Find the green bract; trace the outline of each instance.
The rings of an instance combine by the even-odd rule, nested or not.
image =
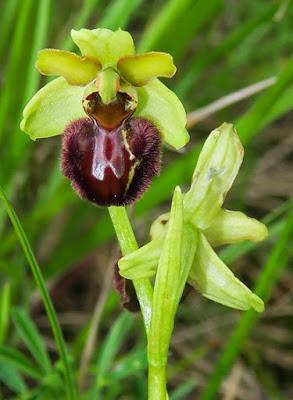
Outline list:
[[[154,222],[151,228],[151,241],[136,251],[122,258],[119,262],[120,274],[129,279],[133,279],[154,276],[166,248],[170,248],[166,242],[172,236],[172,246],[181,242],[181,255],[185,254],[181,259],[181,270],[186,272],[181,277],[174,280],[173,290],[181,297],[182,289],[186,281],[208,298],[230,307],[243,310],[253,308],[260,313],[264,306],[262,300],[254,294],[241,282],[234,275],[220,259],[211,247],[245,240],[258,241],[264,240],[268,234],[265,225],[251,218],[240,212],[226,210],[221,208],[226,195],[232,184],[237,174],[243,158],[243,149],[237,134],[235,130],[231,124],[225,123],[210,134],[203,147],[194,173],[190,190],[183,197],[183,226],[174,224],[174,235],[170,235],[170,213],[163,214]]]
[[[108,104],[115,99],[117,93],[126,92],[131,98],[138,99],[138,105],[135,115],[145,117],[158,126],[164,142],[177,149],[182,147],[188,142],[189,137],[185,128],[186,122],[186,114],[181,103],[174,93],[156,78],[161,77],[171,78],[176,72],[172,57],[168,54],[159,52],[152,52],[140,54],[135,54],[135,49],[132,37],[128,32],[120,30],[114,32],[107,29],[82,29],[78,31],[72,30],[71,35],[73,40],[81,51],[81,56],[68,51],[49,49],[40,50],[36,64],[36,66],[40,73],[47,75],[55,75],[60,77],[43,87],[30,101],[24,109],[21,127],[32,139],[43,138],[62,134],[67,124],[75,119],[87,116],[82,107],[83,96],[90,91],[98,91],[103,102]]]

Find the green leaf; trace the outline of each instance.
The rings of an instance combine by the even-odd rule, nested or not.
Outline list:
[[[127,26],[128,21],[130,20],[132,16],[137,10],[137,9],[141,4],[143,0],[112,0],[109,4],[105,9],[104,13],[101,18],[98,22],[98,26],[101,28],[106,28],[116,30],[120,28],[122,29]]]
[[[26,133],[34,140],[40,138],[45,138],[62,134],[66,126],[75,119],[81,118],[86,116],[82,106],[83,87],[73,86],[69,85],[63,77],[60,77],[47,84],[43,88],[38,91],[26,106],[23,112],[23,119],[21,123],[21,129]]]
[[[259,312],[262,312],[264,307],[263,302],[259,297],[254,294],[238,279],[234,275],[231,271],[221,260],[213,250],[204,235],[200,234],[199,236],[198,249],[197,249],[193,265],[190,272],[189,279],[189,283],[197,289],[203,296],[226,306],[242,310],[246,310],[252,308]]]
[[[123,357],[118,360],[115,364],[113,369],[111,372],[111,382],[117,382],[123,379],[125,380],[126,378],[131,377],[136,374],[147,369],[147,356],[146,351],[144,343],[143,345],[135,347],[130,353],[128,353]]]
[[[186,125],[186,114],[182,104],[175,94],[156,78],[143,87],[137,88],[138,98],[138,106],[134,115],[148,119],[154,123],[158,128],[162,136],[163,141],[176,149],[180,149],[188,143],[189,139],[188,133],[185,127]]]
[[[101,69],[101,65],[99,61],[92,58],[79,56],[74,53],[68,51],[53,49],[44,49],[39,51],[36,67],[42,75],[52,75],[63,76],[69,84],[79,86],[84,86],[93,80]]]
[[[133,325],[133,316],[126,312],[123,312],[117,319],[113,325],[101,350],[95,370],[96,372],[96,376],[97,390],[99,391],[106,383],[110,379],[109,370],[120,348],[129,334]],[[98,395],[94,398],[100,398]]]
[[[15,368],[8,363],[6,362],[1,361],[0,364],[0,381],[2,381],[5,386],[6,386],[14,392],[20,395],[25,393],[27,390],[26,384],[25,383],[21,376]]]
[[[166,77],[171,78],[176,72],[176,68],[173,62],[172,56],[166,53],[158,52],[149,52],[136,55],[125,57],[119,60],[117,66],[123,78],[130,83],[135,86],[143,86],[151,80],[158,77]]]
[[[216,246],[235,243],[247,240],[254,242],[265,240],[268,234],[268,230],[264,224],[253,218],[248,217],[244,213],[237,211],[233,211],[221,209],[217,215],[216,215],[211,224],[204,232],[207,239],[213,246]]]
[[[243,159],[243,148],[236,131],[231,124],[224,123],[210,134],[203,147],[193,175],[191,188],[184,197],[184,206],[185,210],[195,225],[202,229],[207,228],[211,223],[219,211],[230,188],[237,174]]]
[[[40,370],[36,367],[21,353],[13,348],[6,346],[0,346],[0,360],[1,360],[10,364],[28,376],[34,379],[39,380],[42,378],[42,374]]]
[[[18,334],[24,342],[33,356],[45,373],[48,373],[51,369],[51,365],[42,337],[34,323],[30,319],[26,312],[21,309],[13,309],[13,320],[17,330]]]
[[[3,344],[6,337],[7,332],[9,323],[10,309],[11,288],[11,284],[7,282],[8,283],[5,283],[2,289],[0,297],[0,345],[2,345]]]
[[[87,29],[80,29],[79,31],[71,30],[71,35],[73,40],[79,48],[83,56],[92,57],[100,61],[104,69],[110,67],[115,68],[119,59],[134,54],[134,44],[131,35],[127,32],[122,30],[118,30],[114,32],[108,29],[95,29],[91,30]]]
[[[70,363],[61,328],[58,322],[57,316],[52,302],[46,287],[44,279],[40,268],[35,257],[23,228],[17,215],[2,189],[0,185],[0,198],[9,217],[27,260],[38,288],[50,322],[51,327],[63,367],[66,384],[66,389],[69,397],[73,400],[77,400],[77,392],[72,372]]]

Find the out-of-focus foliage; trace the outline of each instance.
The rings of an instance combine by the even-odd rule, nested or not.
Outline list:
[[[293,190],[293,117],[293,41],[292,30],[293,6],[290,0],[273,1],[191,0],[146,1],[136,0],[59,0],[7,0],[0,3],[0,184],[16,210],[41,266],[65,336],[73,369],[77,376],[84,347],[89,340],[89,328],[95,307],[100,309],[98,336],[82,386],[84,399],[144,399],[146,395],[146,353],[141,320],[121,311],[117,295],[110,288],[111,275],[107,272],[114,262],[116,247],[112,227],[106,212],[79,200],[59,171],[60,137],[33,143],[19,129],[23,105],[47,79],[40,76],[34,66],[38,49],[46,47],[76,50],[69,36],[70,29],[104,27],[112,29],[125,28],[133,35],[139,52],[152,50],[169,52],[174,56],[177,72],[174,80],[166,82],[178,95],[189,113],[230,93],[272,76],[278,77],[273,86],[254,96],[210,115],[190,128],[191,140],[183,155],[165,149],[162,173],[132,210],[134,226],[141,243],[147,242],[150,224],[156,217],[170,208],[170,196],[177,184],[184,190],[190,180],[202,141],[209,132],[224,121],[235,122],[246,151],[240,176],[225,203],[225,208],[240,209],[257,218],[264,218],[269,228],[269,240],[264,244],[235,244],[221,250],[221,256],[250,287],[259,275],[256,292],[267,301],[266,312],[257,320],[253,311],[241,315],[197,296],[188,297],[180,306],[171,349],[169,377],[171,399],[195,399],[200,393],[203,399],[221,398],[230,399],[285,399],[293,397],[293,389],[290,374],[293,362],[290,310],[292,299],[289,292],[293,282],[289,267],[292,260],[293,219],[291,215]],[[0,216],[0,399],[65,399],[62,370],[46,315],[28,268],[28,263],[1,202]]]

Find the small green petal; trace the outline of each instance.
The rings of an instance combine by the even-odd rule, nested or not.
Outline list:
[[[29,135],[32,139],[45,138],[62,134],[66,126],[73,120],[86,116],[82,106],[83,87],[69,85],[63,77],[59,77],[46,85],[36,93],[26,106],[23,112],[23,119],[20,126],[23,131]]]
[[[121,258],[118,263],[120,275],[130,280],[144,278],[153,276],[156,272],[159,258],[162,250],[163,238],[152,241],[141,247],[137,250]]]
[[[253,218],[247,216],[241,212],[221,209],[214,219],[212,223],[204,232],[207,239],[213,246],[235,243],[245,240],[256,242],[264,240],[268,236],[268,231],[265,225]]]
[[[141,54],[125,57],[119,60],[117,66],[123,78],[130,83],[135,86],[143,86],[151,80],[157,77],[164,77],[171,78],[176,72],[176,68],[173,62],[172,56],[166,53],[160,52],[150,52]]]
[[[184,200],[184,207],[186,211],[195,225],[202,229],[206,229],[210,224],[219,211],[241,165],[243,157],[243,148],[236,131],[231,124],[224,123],[210,134],[203,147],[194,173],[191,188],[186,194]]]
[[[150,231],[150,236],[152,240],[154,240],[158,239],[164,235],[166,231],[168,222],[170,217],[170,212],[162,214],[152,223]]]
[[[189,277],[189,283],[197,289],[203,296],[226,306],[242,310],[253,308],[258,312],[262,312],[264,308],[263,302],[259,297],[254,294],[238,279],[234,275],[215,253],[211,247],[203,234],[200,234],[196,253]]]
[[[40,73],[47,75],[54,75],[63,76],[69,84],[73,85],[84,86],[94,79],[101,68],[100,62],[88,57],[81,57],[72,52],[52,49],[44,49],[39,51],[36,66]]]
[[[183,106],[178,97],[161,82],[157,79],[155,79],[144,86],[137,88],[138,98],[138,104],[135,115],[148,119],[156,125],[161,133],[163,141],[176,149],[180,149],[188,143],[189,139],[188,133],[185,127],[186,125],[186,114]]]
[[[71,30],[71,35],[73,40],[79,48],[83,56],[92,57],[99,60],[104,68],[111,67],[116,68],[119,59],[128,56],[133,55],[135,50],[133,40],[131,36],[128,32],[122,30],[118,30],[114,32],[108,29],[95,29],[91,30],[87,29],[80,29],[79,31]]]

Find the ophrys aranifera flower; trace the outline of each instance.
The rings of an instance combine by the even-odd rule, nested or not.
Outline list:
[[[60,75],[56,79],[44,86],[31,100],[25,108],[21,127],[33,139],[49,137],[63,134],[62,171],[71,181],[74,188],[80,196],[98,205],[104,206],[129,204],[138,198],[148,187],[154,175],[160,174],[160,146],[161,142],[178,149],[186,144],[189,137],[185,128],[186,116],[183,106],[173,92],[156,78],[161,77],[172,77],[176,71],[172,58],[169,54],[158,52],[136,54],[132,37],[129,33],[121,30],[114,32],[107,29],[82,30],[71,30],[72,38],[81,51],[81,56],[67,51],[51,49],[40,50],[36,66],[43,75]]]

